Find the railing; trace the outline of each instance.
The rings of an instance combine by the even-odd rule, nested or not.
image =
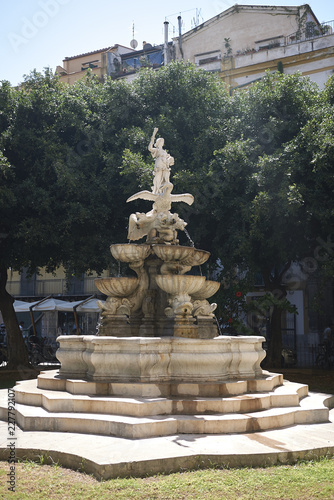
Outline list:
[[[326,36],[334,33],[334,20],[317,25],[313,22],[307,23],[307,27],[302,30],[297,31],[287,36],[275,37],[261,42],[265,45],[258,45],[261,43],[256,41],[256,47],[236,51],[234,55],[235,57],[253,54],[263,51],[267,51],[275,48],[282,47]]]
[[[330,20],[332,21],[325,22],[318,25],[312,22],[306,23],[306,27],[302,30],[299,30],[285,37],[284,44],[287,45],[300,42],[305,41],[324,36],[334,33],[334,20]]]
[[[69,284],[67,283],[66,279],[57,279],[59,278],[32,281],[30,289],[31,293],[28,295],[38,297],[52,295],[92,295],[98,293],[97,289],[94,282],[95,278],[86,276],[84,280],[76,280]],[[21,280],[9,280],[6,287],[7,291],[12,295],[17,297],[22,296],[27,296],[27,294],[23,293]]]

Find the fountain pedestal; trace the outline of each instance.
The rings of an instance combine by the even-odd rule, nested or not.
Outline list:
[[[57,338],[60,345],[56,355],[61,363],[59,374],[60,378],[85,380],[93,382],[129,384],[128,388],[119,386],[117,390],[137,392],[133,384],[174,384],[181,385],[187,383],[199,385],[204,384],[201,390],[201,394],[205,395],[205,386],[209,383],[221,383],[227,380],[255,379],[262,376],[261,362],[265,356],[265,352],[262,347],[263,337],[233,337],[221,336],[214,339],[200,339],[171,337],[149,338],[137,337],[119,338],[115,337],[77,336],[62,336]]]

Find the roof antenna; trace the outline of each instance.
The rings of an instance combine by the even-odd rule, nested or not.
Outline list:
[[[137,41],[134,37],[135,29],[134,25],[134,21],[133,20],[132,29],[132,39],[130,43],[131,48],[136,49],[137,45],[138,47],[138,43]]]
[[[179,48],[182,58],[183,59],[184,59],[184,55],[182,45],[182,18],[180,14],[178,17],[179,39]]]

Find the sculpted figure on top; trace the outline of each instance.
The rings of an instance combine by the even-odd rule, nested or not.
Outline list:
[[[164,138],[158,138],[154,144],[155,136],[159,128],[155,128],[150,141],[148,148],[155,160],[154,175],[152,191],[145,190],[137,193],[128,198],[127,202],[133,201],[137,199],[141,199],[154,202],[151,212],[141,213],[137,212],[130,215],[128,237],[130,241],[138,240],[147,235],[147,244],[160,243],[176,245],[179,243],[177,237],[177,230],[184,230],[187,224],[179,217],[177,213],[172,214],[170,211],[172,202],[184,202],[191,206],[194,200],[192,195],[188,193],[177,195],[172,195],[173,185],[170,181],[170,166],[174,165],[174,158],[163,149],[164,143]]]
[[[154,130],[149,144],[148,149],[151,153],[153,158],[155,159],[154,176],[152,191],[155,195],[156,194],[160,193],[163,185],[169,183],[170,173],[170,166],[174,166],[174,158],[170,155],[163,149],[164,143],[164,138],[158,138],[153,146],[154,141],[158,128],[154,128]]]

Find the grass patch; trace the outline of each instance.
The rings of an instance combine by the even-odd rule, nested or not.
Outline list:
[[[15,384],[16,386],[16,381],[12,380],[2,381],[0,379],[0,389],[12,388]]]
[[[303,462],[293,465],[283,465],[263,468],[217,469],[219,468],[177,473],[168,475],[159,475],[143,478],[115,479],[100,482],[92,476],[57,466],[42,465],[29,461],[16,464],[16,493],[8,492],[5,484],[8,465],[5,461],[0,463],[0,481],[3,497],[18,500],[32,499],[37,500],[61,500],[68,498],[75,500],[82,500],[99,498],[99,500],[126,500],[130,499],[143,500],[196,500],[200,499],[221,500],[250,500],[255,498],[261,500],[297,500],[334,499],[334,458],[325,458],[318,461]]]

